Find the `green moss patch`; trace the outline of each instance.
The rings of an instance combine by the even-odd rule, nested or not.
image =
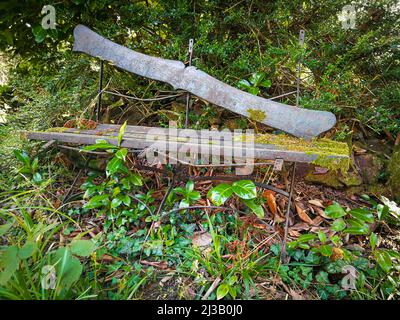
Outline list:
[[[306,153],[308,155],[317,155],[316,159],[311,163],[335,171],[340,169],[343,173],[348,171],[350,164],[350,151],[348,146],[346,143],[334,141],[326,138],[314,139],[310,141],[282,134],[281,135],[265,134],[256,134],[254,137],[254,144],[271,144],[280,147],[281,149]]]
[[[265,111],[262,110],[250,109],[251,108],[247,109],[247,113],[248,113],[250,119],[255,121],[259,121],[260,122],[266,119],[266,115]]]

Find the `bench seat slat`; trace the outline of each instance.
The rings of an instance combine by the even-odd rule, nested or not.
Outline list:
[[[149,147],[156,141],[150,141],[153,139],[145,139],[150,137],[157,138],[158,142],[168,144],[174,150],[180,150],[184,146],[186,151],[189,148],[196,153],[201,153],[201,150],[207,150],[209,154],[217,156],[223,154],[222,150],[223,148],[236,155],[241,155],[245,158],[254,153],[254,159],[270,160],[281,159],[285,161],[312,163],[319,155],[300,151],[286,150],[279,146],[268,144],[256,144],[249,148],[244,143],[240,154],[238,149],[234,144],[231,146],[219,147],[209,143],[201,143],[202,141],[195,143],[190,143],[187,141],[181,141],[167,138],[168,128],[162,128],[135,126],[127,126],[123,137],[122,146],[131,149],[144,149]],[[97,139],[106,139],[110,144],[117,145],[118,143],[117,138],[120,125],[99,124],[95,129],[89,130],[85,130],[73,128],[63,128],[58,132],[27,132],[27,139],[48,141],[53,140],[61,142],[82,145],[88,145],[95,144]],[[165,134],[150,136],[149,131],[156,128],[160,132],[164,132]],[[346,155],[328,154],[327,157],[341,159],[346,158]],[[178,134],[184,129],[178,129]]]

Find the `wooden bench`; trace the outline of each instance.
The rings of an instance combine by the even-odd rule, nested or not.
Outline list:
[[[160,153],[181,163],[180,154],[184,153],[183,158],[189,152],[188,165],[201,165],[210,163],[210,159],[204,159],[204,153],[217,159],[217,165],[247,166],[249,158],[268,161],[266,163],[281,167],[284,161],[293,162],[289,192],[255,181],[257,186],[274,190],[288,197],[286,216],[285,236],[282,242],[282,259],[285,260],[286,240],[296,166],[296,162],[311,163],[333,170],[340,170],[347,172],[350,162],[350,153],[347,144],[326,139],[310,139],[332,127],[335,123],[335,117],[329,112],[306,110],[254,96],[227,85],[192,67],[187,68],[180,62],[147,56],[118,45],[98,35],[84,26],[76,26],[74,33],[74,50],[87,53],[101,59],[97,112],[97,122],[93,128],[53,128],[40,132],[27,132],[27,139],[58,142],[76,145],[94,145],[98,139],[103,139],[114,145],[118,145],[118,135],[121,125],[99,123],[101,108],[101,98],[103,93],[120,95],[102,89],[104,60],[109,61],[115,66],[142,76],[169,83],[178,88],[191,92],[205,100],[289,133],[293,135],[249,134],[222,135],[218,132],[209,131],[202,139],[191,139],[195,137],[202,137],[203,131],[187,129],[175,129],[167,128],[159,128],[128,125],[123,136],[121,146],[129,149]],[[188,123],[190,92],[186,100],[186,128]],[[244,178],[232,176],[222,176],[217,179],[236,180]],[[191,39],[189,46],[189,67],[191,62],[193,43]],[[226,154],[236,155],[231,162],[226,162]],[[212,180],[213,177],[198,177],[192,180]],[[304,42],[304,32],[300,32],[300,44]],[[299,72],[297,86],[297,102],[299,95]],[[173,186],[170,185],[163,199],[165,199]],[[164,202],[160,202],[159,213]],[[253,113],[257,115],[257,119],[252,118]],[[251,107],[247,111],[243,106]],[[225,154],[224,159],[220,156]],[[126,98],[133,98],[123,95]]]

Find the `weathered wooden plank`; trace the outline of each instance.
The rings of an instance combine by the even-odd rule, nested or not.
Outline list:
[[[209,144],[200,143],[195,143],[167,140],[160,136],[158,141],[161,147],[164,145],[171,150],[190,150],[194,153],[207,153],[215,156],[222,155],[224,151],[228,154],[235,154],[239,157],[247,158],[264,159],[272,160],[277,159],[282,159],[286,161],[304,162],[309,163],[313,161],[317,158],[316,154],[287,150],[282,150],[279,146],[258,144],[250,148],[245,145],[241,148],[234,145],[230,146],[217,146]],[[95,143],[97,139],[104,139],[113,145],[117,145],[117,132],[112,132],[113,136],[100,136],[96,135],[90,130],[85,130],[90,133],[52,132],[27,132],[27,139],[44,140],[56,140],[61,142],[86,145],[90,145]],[[144,133],[132,134],[130,135],[125,135],[121,145],[124,147],[132,149],[144,149],[151,146],[155,142],[150,139],[145,139]],[[343,158],[346,156],[330,156],[333,158]]]
[[[298,137],[311,138],[333,127],[336,122],[336,117],[330,112],[306,109],[288,105],[263,98],[240,90],[218,80],[193,66],[186,67],[182,62],[154,57],[143,54],[117,44],[103,37],[82,25],[78,25],[74,31],[74,51],[83,52],[106,61],[110,61],[113,65],[138,75],[171,84],[176,89],[183,89],[203,99],[249,118],[279,129]]]

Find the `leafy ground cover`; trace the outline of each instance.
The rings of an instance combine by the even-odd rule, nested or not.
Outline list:
[[[159,173],[139,172],[133,165],[137,160],[123,148],[109,145],[100,139],[96,145],[83,147],[83,151],[104,150],[110,154],[103,171],[91,170],[80,177],[77,186],[69,191],[60,187],[65,181],[67,167],[54,172],[54,165],[49,163],[42,165],[38,157],[31,159],[26,152],[14,151],[21,164],[16,187],[1,194],[1,259],[0,296],[11,299],[93,299],[97,298],[118,299],[144,298],[229,299],[278,299],[290,297],[294,299],[393,299],[399,296],[399,262],[398,243],[399,209],[396,204],[384,198],[380,200],[364,196],[351,198],[346,204],[336,197],[312,199],[302,196],[296,197],[288,229],[287,262],[281,262],[282,241],[284,234],[284,210],[286,200],[273,192],[259,189],[249,180],[240,180],[230,184],[222,183],[184,181],[173,189],[165,200],[165,206],[160,210],[159,205],[167,188],[164,177]],[[349,280],[346,267],[355,272],[353,280]],[[200,173],[207,176],[209,171]]]

